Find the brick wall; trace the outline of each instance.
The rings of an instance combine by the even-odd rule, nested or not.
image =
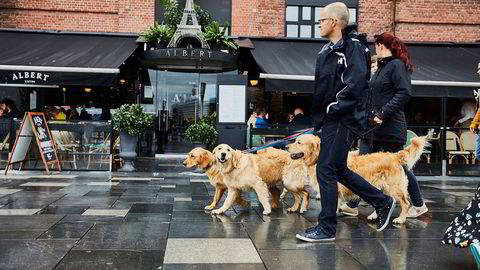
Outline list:
[[[464,42],[474,42],[480,39],[480,2],[476,0],[393,0],[383,1],[359,0],[359,25],[360,31],[367,32],[369,36],[386,31],[391,31],[395,30],[395,34],[405,41],[441,41]]]
[[[359,30],[367,33],[371,36],[386,31],[395,31],[396,35],[407,41],[437,41],[474,42],[480,39],[480,0],[386,0],[382,1],[368,0],[359,0],[358,17]],[[261,36],[284,37],[285,0],[232,0],[232,34],[239,36]]]
[[[238,36],[284,36],[285,0],[232,0],[232,34]]]
[[[132,32],[137,33],[144,30],[154,22],[154,8],[155,0],[84,0],[80,1],[72,0],[4,0],[0,2],[0,28],[15,28],[24,29],[47,30],[77,31],[82,32]]]

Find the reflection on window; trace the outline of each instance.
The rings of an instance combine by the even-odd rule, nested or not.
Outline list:
[[[311,30],[312,26],[310,25],[301,25],[300,28],[300,37],[305,38],[310,38],[312,34],[311,32],[312,32]]]
[[[287,25],[287,37],[298,37],[298,25]]]
[[[298,21],[298,19],[299,7],[295,6],[287,6],[286,11],[286,21],[294,21],[294,22]]]
[[[302,10],[302,20],[311,20],[311,7],[303,7]]]

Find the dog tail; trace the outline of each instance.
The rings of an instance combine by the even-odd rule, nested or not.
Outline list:
[[[429,135],[424,136],[420,137],[415,137],[411,139],[411,143],[405,149],[398,152],[397,154],[402,161],[406,168],[405,169],[411,170],[419,159],[424,151],[425,146],[429,143],[428,142]]]

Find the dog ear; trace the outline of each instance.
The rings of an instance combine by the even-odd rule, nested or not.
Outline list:
[[[240,161],[242,154],[242,152],[238,150],[234,150],[233,154],[232,155],[232,165],[234,168],[238,168],[239,166]]]

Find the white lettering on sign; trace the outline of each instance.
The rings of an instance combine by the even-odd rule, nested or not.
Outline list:
[[[50,76],[50,75],[45,73],[30,71],[26,71],[22,72],[14,72],[12,75],[12,80],[15,81],[20,80],[24,80],[25,83],[36,83],[37,80],[44,81],[45,83]]]
[[[187,57],[204,59],[205,58],[211,58],[212,56],[212,52],[208,50],[196,49],[165,49],[164,52],[164,56],[167,57]]]

